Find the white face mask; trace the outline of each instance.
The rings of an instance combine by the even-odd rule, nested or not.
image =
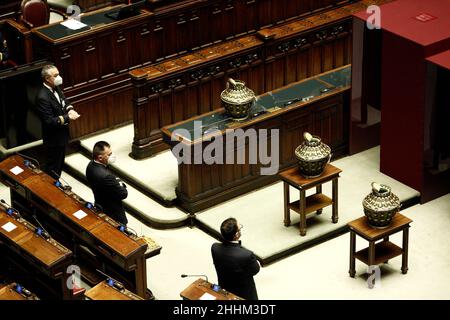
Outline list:
[[[62,85],[63,81],[62,77],[59,75],[54,79],[54,86],[58,86]]]
[[[116,162],[117,159],[115,154],[111,154],[108,159],[108,164],[112,164]]]

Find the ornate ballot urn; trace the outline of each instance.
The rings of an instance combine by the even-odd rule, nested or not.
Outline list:
[[[304,136],[305,141],[295,149],[295,155],[299,162],[299,170],[302,175],[307,178],[312,178],[320,176],[323,172],[326,165],[329,161],[331,157],[331,148],[327,145],[321,142],[321,138],[317,136],[313,136],[309,133],[305,131]]]
[[[252,90],[245,86],[245,82],[229,78],[227,84],[227,88],[221,92],[221,100],[224,107],[227,112],[236,120],[244,120],[248,117],[250,109],[252,105],[255,100],[255,94]]]
[[[364,198],[362,203],[364,210],[365,215],[367,216],[369,225],[375,228],[380,228],[380,229],[388,227],[396,213],[400,210],[401,204],[399,199],[396,195],[391,192],[391,188],[389,186],[372,182],[372,192]]]

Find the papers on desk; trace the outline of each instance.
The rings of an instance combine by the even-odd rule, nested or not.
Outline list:
[[[88,215],[83,211],[81,210],[79,210],[73,214],[74,216],[80,220],[84,218],[84,217]]]
[[[205,293],[198,299],[201,300],[217,300],[215,299],[217,298],[212,295],[206,292],[207,293]]]
[[[87,26],[87,25],[75,19],[68,19],[62,22],[61,23],[61,24],[69,29],[73,30],[77,30]]]
[[[18,166],[13,167],[15,168],[10,169],[10,173],[11,172],[15,175],[17,175],[23,172],[24,170]]]
[[[15,229],[17,228],[17,226],[10,222],[6,223],[6,224],[2,226],[2,230],[3,229],[8,232],[10,232]]]

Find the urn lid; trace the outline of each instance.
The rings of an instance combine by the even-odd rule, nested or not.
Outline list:
[[[380,184],[375,182],[371,182],[372,192],[365,197],[363,201],[363,208],[371,208],[374,210],[386,209],[384,210],[400,209],[401,205],[400,199],[396,195],[391,192],[391,187],[384,184]]]
[[[255,93],[245,85],[245,82],[239,80],[235,80],[230,77],[227,82],[226,89],[222,91],[221,95],[221,100],[226,103],[239,105],[248,103],[255,99]]]
[[[321,142],[321,138],[317,136],[314,136],[307,132],[303,134],[305,140],[301,145],[296,148],[295,153],[296,157],[301,160],[310,161],[322,159],[329,157],[331,154],[331,148],[327,145]]]
[[[372,192],[378,196],[382,197],[389,196],[391,192],[391,187],[388,186],[383,184],[379,184],[375,182],[372,182],[371,184],[372,188]]]

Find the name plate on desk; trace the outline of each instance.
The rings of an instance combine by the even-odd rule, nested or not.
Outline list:
[[[18,227],[14,224],[10,222],[8,222],[2,226],[2,230],[3,228],[6,232],[10,232],[17,228]]]
[[[82,28],[87,27],[87,25],[75,19],[68,19],[62,22],[61,21],[61,26],[62,25],[71,30],[77,30]]]
[[[15,168],[10,169],[10,173],[11,172],[15,175],[17,175],[23,172],[24,170],[18,166],[13,167]]]
[[[80,210],[79,210],[73,214],[74,216],[80,220],[87,216],[87,215],[84,211]]]

